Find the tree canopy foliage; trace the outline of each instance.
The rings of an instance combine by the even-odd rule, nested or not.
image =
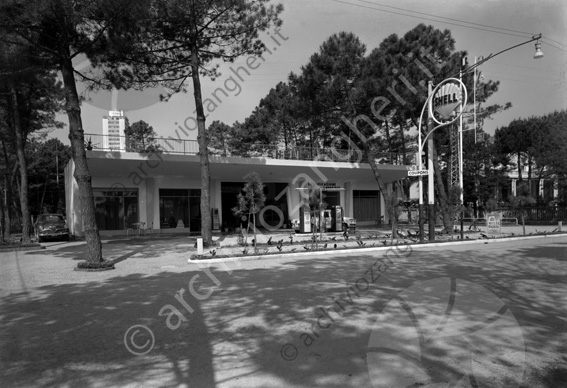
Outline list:
[[[157,134],[149,124],[142,120],[140,120],[132,124],[128,124],[124,130],[126,139],[125,144],[127,152],[152,153],[163,152],[160,146],[156,141]]]
[[[17,35],[5,30],[4,40],[0,40],[0,140],[3,144],[5,171],[11,177],[4,179],[5,192],[7,197],[5,203],[11,203],[2,213],[4,235],[9,238],[13,216],[18,216],[21,221],[22,243],[30,243],[32,212],[29,195],[30,190],[28,168],[29,161],[26,157],[26,147],[31,133],[43,129],[50,129],[61,127],[62,123],[55,121],[55,113],[61,109],[63,96],[61,84],[57,79],[56,74],[48,63],[37,57],[38,53],[36,48]],[[11,198],[20,197],[17,206],[12,207]],[[14,209],[18,209],[18,215],[12,213]]]
[[[514,120],[507,126],[499,128],[495,131],[495,153],[501,155],[504,165],[509,169],[517,170],[519,181],[527,180],[528,193],[540,203],[544,203],[553,200],[563,203],[567,203],[567,197],[565,193],[567,185],[567,163],[565,159],[567,152],[567,110],[560,110],[539,117],[519,118]],[[538,189],[530,182],[551,178],[556,181],[555,187],[559,192],[559,198],[542,198]]]

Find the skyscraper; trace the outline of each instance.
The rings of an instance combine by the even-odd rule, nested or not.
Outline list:
[[[125,138],[126,118],[124,115],[123,111],[109,111],[108,116],[103,116],[103,149],[108,150],[125,151]]]

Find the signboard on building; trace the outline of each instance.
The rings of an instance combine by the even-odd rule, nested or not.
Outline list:
[[[338,186],[336,182],[323,182],[317,184],[318,189],[322,190],[323,191],[340,191],[345,189],[339,186]]]
[[[490,234],[501,234],[502,218],[502,212],[490,212],[487,216],[487,233]]]

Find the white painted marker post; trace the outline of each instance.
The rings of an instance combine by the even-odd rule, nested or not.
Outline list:
[[[203,255],[203,238],[197,238],[197,254],[199,255]]]

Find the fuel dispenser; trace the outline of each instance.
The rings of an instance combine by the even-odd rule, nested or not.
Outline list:
[[[337,232],[342,231],[343,215],[343,211],[341,206],[332,206],[331,209],[331,226],[330,231],[332,231]]]
[[[311,217],[309,209],[305,209],[303,206],[299,209],[300,221],[299,223],[300,233],[311,233],[312,229],[311,228]]]

